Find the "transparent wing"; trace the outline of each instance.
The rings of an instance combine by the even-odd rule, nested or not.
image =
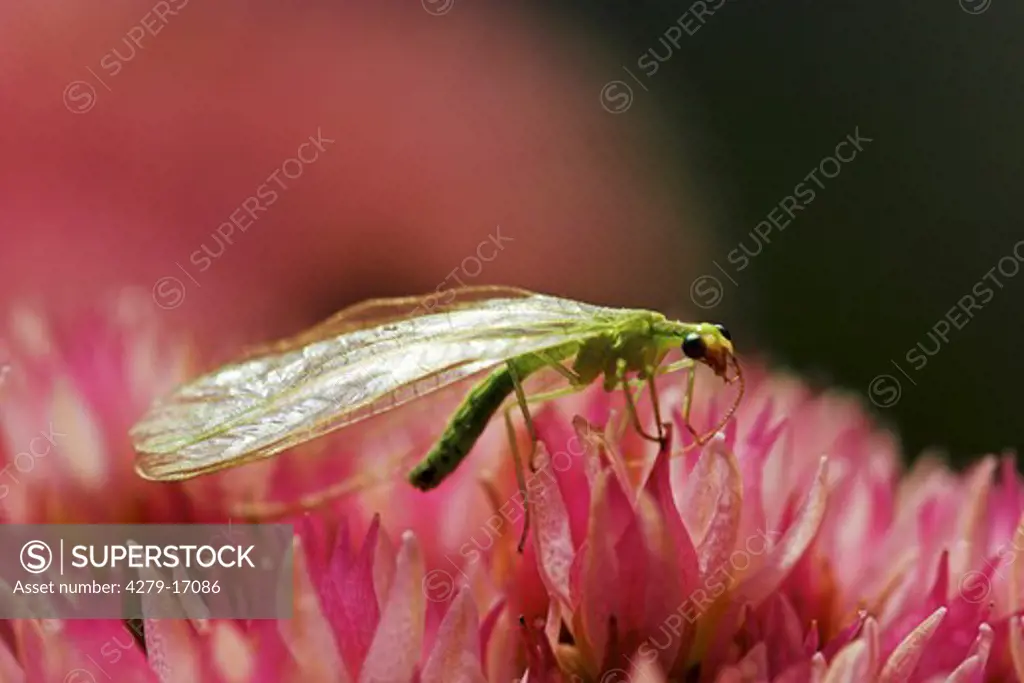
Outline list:
[[[534,297],[536,293],[523,289],[504,286],[483,285],[458,288],[429,295],[369,299],[345,308],[318,324],[291,337],[250,349],[244,354],[243,359],[278,354],[350,332],[427,315],[447,312],[473,306],[489,299],[518,299]],[[570,300],[546,297],[555,301],[575,304]]]
[[[138,468],[143,476],[158,479],[178,479],[267,456],[427,394],[520,355],[578,343],[600,332],[607,324],[637,311],[606,308],[519,290],[503,290],[468,288],[455,292],[451,302],[428,302],[428,298],[377,300],[351,308],[297,336],[263,348],[244,359],[198,378],[155,405],[133,429],[131,435],[139,457]]]

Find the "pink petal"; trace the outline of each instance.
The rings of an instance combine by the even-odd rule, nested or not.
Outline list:
[[[528,499],[532,516],[533,530],[532,538],[536,551],[536,565],[541,578],[548,590],[567,607],[571,607],[570,596],[570,572],[575,554],[567,509],[556,482],[552,481],[547,485],[535,486],[528,491]],[[551,463],[543,443],[538,443],[536,457],[539,472],[545,470]]]
[[[951,555],[951,568],[954,575],[962,575],[972,568],[980,565],[984,560],[987,553],[982,540],[987,538],[986,528],[988,524],[988,501],[993,484],[993,475],[999,465],[996,459],[990,456],[985,458],[970,470],[966,484],[966,499],[960,505],[960,511],[955,538],[965,540],[955,546]]]
[[[670,471],[670,448],[666,447],[658,453],[645,486],[644,491],[660,513],[665,536],[662,541],[667,547],[661,555],[661,561],[653,566],[649,590],[653,591],[662,586],[665,594],[661,599],[662,609],[660,613],[649,611],[648,623],[664,625],[678,621],[680,615],[675,614],[685,602],[683,596],[698,587],[700,574],[697,552],[675,505],[671,488]],[[673,670],[680,659],[688,654],[695,632],[691,623],[687,620],[670,629],[678,637],[673,637],[668,647],[659,651],[659,658],[667,670]]]
[[[230,621],[221,620],[212,623],[209,632],[204,640],[207,668],[211,673],[215,673],[224,683],[254,683],[257,673],[257,657],[252,644],[247,641],[240,628]]]
[[[159,679],[149,667],[147,661],[132,632],[119,620],[48,620],[25,630],[23,634],[33,633],[32,642],[43,647],[39,655],[30,654],[31,647],[26,647],[23,656],[27,681],[55,681],[102,679],[143,683],[156,683]],[[44,665],[45,675],[35,667],[34,656],[39,656]],[[76,672],[74,679],[70,678],[72,671]]]
[[[771,683],[808,683],[812,680],[813,672],[813,664],[809,661],[805,661],[793,665],[787,668],[780,674],[773,679]]]
[[[622,475],[614,470],[621,469],[621,459],[613,455],[614,447],[603,432],[580,418],[575,418],[574,423],[585,451],[591,492],[591,517],[593,508],[593,498],[597,485],[598,475],[609,470],[613,474],[606,483],[606,505],[609,510],[606,530],[614,538],[618,538],[631,521],[633,516],[631,488]],[[605,463],[615,463],[614,467],[608,468]],[[588,537],[591,529],[588,524]]]
[[[808,679],[808,683],[823,683],[827,674],[828,669],[828,665],[824,656],[819,652],[814,655],[811,659],[811,668],[810,675]]]
[[[147,655],[150,666],[163,683],[170,683],[181,680],[199,680],[199,675],[202,665],[196,645],[196,634],[188,621],[173,619],[145,619],[144,630]],[[148,613],[147,606],[150,601],[161,600],[159,596],[149,594],[142,597],[143,613]],[[153,611],[152,613],[168,613]]]
[[[648,586],[648,567],[649,561],[648,550],[641,527],[643,523],[638,515],[626,530],[615,546],[615,554],[619,561],[617,582],[620,594],[618,602],[621,608],[614,614],[623,633],[642,628],[645,624],[646,598]]]
[[[480,644],[482,652],[482,663],[485,670],[487,670],[488,664],[488,653],[492,635],[495,633],[495,628],[499,619],[505,610],[506,602],[503,597],[494,604],[485,616],[480,628]]]
[[[680,498],[681,515],[688,531],[695,544],[699,548],[707,534],[710,525],[715,521],[719,501],[731,476],[732,465],[729,461],[729,452],[722,447],[722,437],[715,437],[710,443],[700,450],[694,468],[687,476],[684,482]]]
[[[769,676],[769,667],[767,649],[766,645],[762,642],[754,646],[743,658],[736,667],[741,670],[743,674],[744,680],[757,681],[767,681]]]
[[[804,644],[804,636],[800,621],[789,600],[783,594],[776,594],[774,599],[768,603],[768,616],[766,620],[766,630],[770,636],[769,660],[773,671],[779,671],[803,658]]]
[[[1015,607],[1021,605],[1021,590],[1024,585],[1024,561],[1019,561],[1015,553],[1015,560],[1011,565],[1012,569],[1007,578],[1008,584],[1008,590],[1009,604]],[[1020,548],[1024,547],[1024,513],[1022,513],[1018,521],[1017,526],[1012,537],[1012,544],[1014,548]]]
[[[295,661],[299,662],[313,680],[333,678],[342,683],[350,681],[350,671],[343,661],[337,645],[337,637],[325,615],[316,591],[313,587],[308,567],[307,556],[300,537],[296,536],[293,541],[294,577],[293,618],[276,621],[280,635]],[[352,671],[357,671],[362,661],[354,662]]]
[[[601,471],[597,475],[593,493],[587,542],[582,552],[582,564],[580,570],[580,591],[582,599],[574,615],[578,645],[588,661],[603,662],[608,636],[608,625],[612,615],[618,612],[618,560],[614,551],[615,537],[610,533],[611,519],[614,513],[609,502],[617,485],[607,471]]]
[[[55,620],[20,620],[14,623],[15,639],[15,650],[18,654],[24,668],[24,674],[27,681],[45,683],[60,681],[65,671],[84,668],[77,662],[78,656],[66,638],[62,638],[63,622]]]
[[[667,683],[667,680],[661,670],[655,662],[645,660],[638,663],[634,663],[628,675],[621,678],[615,678],[610,676],[608,671],[601,678],[602,683]]]
[[[486,642],[485,649],[486,672],[488,681],[511,681],[523,671],[520,655],[523,638],[522,627],[515,619],[510,616],[507,606],[497,613],[492,631]]]
[[[968,657],[950,674],[945,683],[982,683],[985,669],[994,636],[993,630],[986,624],[982,624],[979,628],[979,634]]]
[[[949,589],[949,552],[945,550],[941,553],[935,580],[929,595],[928,603],[932,610],[946,603]]]
[[[738,667],[732,666],[728,666],[720,669],[717,676],[714,680],[714,683],[747,683],[742,671]]]
[[[972,643],[976,644],[977,634],[991,612],[991,600],[977,601],[972,594],[963,590],[956,591],[951,600],[946,597],[948,582],[948,561],[942,561],[940,565],[935,587],[924,602],[924,610],[914,610],[917,621],[943,604],[947,609],[947,613],[941,625],[936,631],[928,657],[919,664],[916,675],[922,678],[947,674],[969,656],[969,649]],[[890,624],[889,629],[893,630],[895,624]],[[949,558],[945,552],[942,557]]]
[[[861,640],[866,646],[866,660],[869,672],[875,674],[881,669],[881,658],[880,631],[878,622],[874,617],[870,617],[865,621]]]
[[[676,550],[683,586],[695,587],[699,580],[699,565],[696,548],[674,501],[670,475],[670,449],[666,448],[659,452],[644,489],[659,509],[672,543]]]
[[[812,620],[803,643],[803,651],[806,656],[811,656],[819,650],[820,642],[820,637],[819,628],[817,620]]]
[[[644,552],[646,556],[646,576],[643,582],[644,594],[640,597],[644,608],[642,621],[638,626],[639,632],[648,634],[648,641],[657,650],[657,660],[664,671],[671,671],[684,663],[695,634],[695,629],[686,614],[688,599],[684,573],[681,569],[674,539],[666,528],[657,506],[647,494],[642,494],[638,506],[638,518],[642,520],[645,543]],[[654,643],[655,633],[659,636],[658,643]]]
[[[814,483],[807,495],[806,500],[793,524],[788,528],[783,537],[768,553],[765,563],[758,572],[743,583],[739,589],[745,599],[755,605],[760,604],[768,594],[774,591],[801,557],[816,535],[824,515],[828,493],[826,481],[826,460],[823,456],[820,461]]]
[[[824,683],[864,683],[871,680],[867,654],[867,646],[863,641],[859,640],[851,643],[842,649],[828,667],[827,674],[824,679]]]
[[[989,528],[993,537],[1000,538],[1010,535],[1019,524],[1019,515],[1024,506],[1024,490],[1021,486],[1021,481],[1017,471],[1016,456],[1012,451],[1001,458],[1001,468],[1000,484],[997,490],[992,493],[991,507],[993,514]]]
[[[362,668],[359,679],[360,683],[373,683],[377,681],[405,681],[411,679],[420,659],[423,639],[423,621],[425,609],[425,599],[422,589],[424,570],[422,558],[417,542],[410,532],[403,535],[396,563],[395,577],[381,615],[381,619]]]
[[[743,503],[743,487],[738,464],[734,455],[727,447],[723,438],[718,435],[705,449],[702,457],[687,483],[686,488],[693,497],[693,504],[686,519],[692,536],[700,539],[697,543],[697,554],[702,576],[710,576],[725,564],[729,555],[736,546]]]
[[[541,629],[533,628],[520,619],[520,629],[525,645],[528,668],[526,673],[522,679],[523,683],[562,683],[563,679],[559,668],[558,661],[553,651],[546,635]]]
[[[439,629],[434,646],[421,675],[421,683],[486,683],[480,660],[480,636],[477,610],[468,589],[463,588],[451,604]]]
[[[1014,670],[1017,676],[1018,680],[1024,680],[1024,620],[1020,617],[1011,617],[1009,624],[1009,647]]]
[[[0,642],[0,681],[7,683],[25,683],[25,677],[22,668],[16,660],[14,654],[8,648],[7,644]]]
[[[925,648],[946,615],[947,609],[943,607],[938,609],[922,623],[919,627],[909,634],[889,657],[881,671],[878,679],[879,683],[902,683],[909,680],[924,652]]]
[[[984,623],[979,626],[978,635],[968,654],[971,656],[979,656],[983,663],[988,658],[994,638],[994,631],[989,625]]]
[[[383,528],[380,533],[373,562],[373,583],[377,606],[383,605],[390,591],[396,573],[397,551],[392,540]]]
[[[762,490],[766,463],[773,450],[779,442],[779,438],[786,427],[786,420],[780,418],[774,426],[769,426],[770,421],[778,418],[774,405],[774,401],[770,396],[750,429],[742,446],[744,457],[740,459],[743,488],[744,509],[741,524],[741,535],[748,536],[767,527]]]
[[[544,445],[548,454],[555,454],[552,459],[553,467],[569,520],[571,535],[578,545],[585,538],[586,532],[590,498],[590,488],[587,476],[586,452],[580,437],[570,422],[550,404],[539,411],[534,421],[540,443]]]
[[[854,621],[829,642],[822,651],[826,659],[830,660],[834,658],[840,649],[857,637],[861,630],[867,617],[867,611],[860,610]]]
[[[347,535],[339,535],[330,562],[328,571],[319,587],[320,597],[325,617],[333,626],[338,648],[350,672],[355,673],[365,658],[378,626],[380,615],[374,583],[374,576],[377,545],[380,534],[380,519],[375,514],[358,554],[354,556],[349,549]]]
[[[249,683],[275,683],[292,678],[305,678],[315,680],[317,666],[312,662],[296,662],[280,634],[277,620],[254,620],[249,623],[246,636],[254,647],[256,663],[254,675]],[[330,673],[332,677],[342,683],[349,683],[348,673],[340,667]]]

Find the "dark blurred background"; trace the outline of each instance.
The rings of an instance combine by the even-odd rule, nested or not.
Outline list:
[[[149,296],[168,324],[193,331],[206,356],[219,359],[243,344],[285,333],[364,297],[429,291],[445,282],[514,284],[602,303],[653,307],[677,314],[726,321],[741,346],[825,385],[847,386],[902,435],[908,455],[934,445],[960,461],[1019,444],[1016,392],[1024,377],[1018,346],[1024,285],[1013,246],[1024,239],[1014,183],[1024,169],[1023,6],[1012,0],[917,0],[903,3],[742,1],[508,3],[426,0],[385,8],[375,4],[115,1],[97,8],[59,0],[42,0],[29,6],[0,8],[1,203],[0,304],[74,309],[128,286]],[[320,131],[334,141],[250,228],[223,245],[214,233],[309,136]],[[784,229],[764,227],[785,215],[779,203],[815,192]],[[827,161],[840,142],[859,133],[861,150],[847,162]],[[490,262],[471,259],[498,231],[509,240]],[[967,294],[976,298],[969,317],[954,310]]]
[[[713,194],[715,247],[711,256],[737,280],[735,286],[713,263],[679,275],[679,289],[706,273],[717,278],[694,291],[704,305],[718,300],[738,339],[825,383],[838,383],[871,398],[877,413],[900,432],[910,455],[935,445],[962,463],[983,452],[1019,446],[1022,434],[1018,390],[1024,377],[1021,347],[1024,277],[1017,276],[1024,232],[1016,183],[1024,174],[1024,5],[1012,2],[753,2],[710,0],[706,3],[563,3],[567,15],[590,18],[649,92],[625,74],[637,97],[619,123],[628,127],[634,109],[658,108],[681,129],[699,121],[699,155],[692,167]],[[783,231],[768,232],[759,252],[750,231],[802,180],[818,195]],[[818,175],[824,188],[803,179],[847,134],[857,129],[872,141],[831,180]],[[946,314],[981,281],[987,284],[974,294],[980,309]],[[742,242],[753,255],[740,273],[726,256]],[[681,39],[659,42],[674,24],[685,29]],[[648,79],[652,60],[672,53]],[[678,152],[665,154],[667,164],[683,156]]]
[[[1021,343],[1024,279],[1017,275],[1024,230],[1016,181],[1024,175],[1024,42],[1024,4],[1009,2],[965,2],[951,2],[725,2],[681,47],[655,76],[637,106],[662,105],[681,121],[694,101],[709,140],[697,168],[716,177],[719,219],[715,221],[718,261],[742,239],[756,252],[748,233],[854,127],[873,141],[818,192],[818,197],[743,270],[732,288],[723,275],[723,304],[745,339],[772,353],[776,359],[819,378],[868,393],[879,412],[901,432],[910,455],[935,444],[961,462],[977,454],[1019,445],[1022,435],[1018,389],[1024,377]],[[679,14],[678,4],[649,4],[642,18],[607,1],[600,23],[625,54],[637,54]],[[977,293],[973,317],[954,311],[943,327],[940,319],[983,280],[992,294]]]

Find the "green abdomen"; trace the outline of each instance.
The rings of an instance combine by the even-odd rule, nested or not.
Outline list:
[[[472,389],[457,409],[442,435],[427,455],[409,474],[409,480],[417,489],[426,490],[434,488],[453,472],[474,446],[484,430],[503,403],[514,392],[514,382],[507,363],[493,371]],[[510,361],[515,367],[516,375],[521,383],[530,374],[545,365],[544,361],[534,356],[526,356]],[[565,353],[547,353],[552,360],[561,360]]]

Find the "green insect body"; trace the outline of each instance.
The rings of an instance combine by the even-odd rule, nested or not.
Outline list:
[[[506,365],[495,370],[470,390],[455,412],[441,436],[426,456],[409,474],[409,482],[419,489],[429,490],[437,486],[454,471],[470,452],[495,414],[514,392],[516,381],[522,382],[530,375],[555,363],[575,357],[571,374],[576,375],[573,383],[577,388],[588,385],[603,373],[605,390],[614,390],[626,373],[635,372],[639,379],[645,379],[653,372],[669,349],[677,346],[693,326],[666,321],[660,314],[643,312],[617,322],[613,330],[599,334],[583,343],[570,343],[544,352],[543,356],[532,354],[511,359]]]
[[[504,402],[514,391],[516,378],[521,381],[546,364],[533,356],[514,360],[492,372],[473,388],[458,407],[443,433],[427,455],[409,474],[409,481],[417,488],[425,491],[435,487],[454,471],[475,445],[488,423]],[[509,365],[514,366],[515,378],[512,369]]]
[[[651,310],[608,308],[512,288],[467,287],[452,291],[443,303],[437,296],[379,299],[362,302],[295,336],[252,351],[247,356],[187,382],[152,406],[130,433],[138,455],[136,470],[144,478],[164,481],[185,479],[268,457],[341,428],[393,409],[471,377],[483,376],[464,398],[435,444],[408,476],[413,485],[424,490],[436,487],[465,459],[495,415],[514,394],[533,439],[536,435],[526,406],[587,387],[602,376],[605,390],[623,389],[635,427],[646,437],[660,440],[661,430],[654,375],[702,363],[725,380],[742,379],[728,332],[718,324],[674,322]],[[306,509],[371,484],[372,477],[358,473],[290,504],[253,502],[250,516],[272,516],[297,507]],[[645,433],[638,419],[630,386],[646,381],[658,424],[658,438]],[[540,396],[526,396],[522,383],[528,376],[548,368],[564,376],[569,386]],[[688,420],[694,373],[688,372],[684,419],[697,438]],[[678,347],[686,358],[667,367],[662,365],[667,353]],[[728,420],[742,396],[742,380],[736,402],[716,431]],[[728,367],[735,367],[735,377],[728,378]]]

